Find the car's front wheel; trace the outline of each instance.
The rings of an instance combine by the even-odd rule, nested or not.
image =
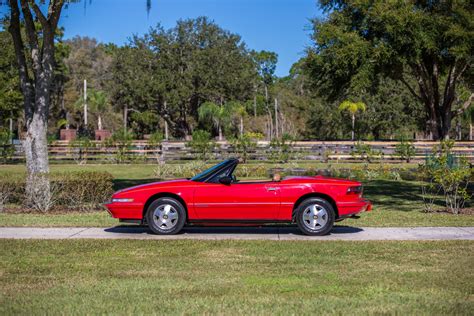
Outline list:
[[[152,232],[156,234],[169,235],[178,233],[184,226],[186,219],[186,211],[183,205],[178,201],[172,198],[167,197],[163,197],[152,202],[148,208],[146,218],[148,225]]]
[[[335,212],[333,206],[326,200],[319,198],[308,198],[299,205],[296,211],[296,221],[299,228],[304,234],[314,236],[320,236],[328,234],[333,227],[335,219]]]

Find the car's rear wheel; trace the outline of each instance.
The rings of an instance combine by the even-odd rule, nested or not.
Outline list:
[[[314,236],[320,236],[328,234],[333,227],[335,219],[335,212],[333,206],[326,200],[319,198],[308,198],[299,205],[296,211],[296,221],[299,228],[304,234]]]
[[[148,225],[152,232],[156,234],[169,235],[178,233],[184,226],[186,219],[186,212],[184,206],[178,201],[172,198],[167,197],[163,197],[152,202],[148,208],[146,215],[146,218]]]

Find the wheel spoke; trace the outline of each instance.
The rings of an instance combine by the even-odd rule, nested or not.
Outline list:
[[[322,206],[318,204],[314,204],[307,207],[304,211],[302,217],[303,221],[303,225],[305,225],[308,229],[313,230],[317,230],[321,229],[327,225],[328,219],[328,213],[326,209]]]

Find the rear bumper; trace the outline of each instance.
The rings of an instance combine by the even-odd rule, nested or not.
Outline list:
[[[139,203],[119,203],[109,202],[107,203],[103,203],[109,213],[113,218],[124,219],[136,219],[141,220],[142,218],[143,204]]]
[[[339,217],[349,217],[363,212],[367,212],[372,210],[372,205],[370,201],[362,199],[360,199],[360,200],[352,202],[342,202],[338,203],[338,209]]]

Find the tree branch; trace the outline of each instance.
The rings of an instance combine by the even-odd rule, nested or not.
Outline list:
[[[40,61],[41,59],[36,29],[32,15],[27,0],[20,0],[21,8],[23,16],[25,23],[25,27],[28,38],[29,43],[31,50],[31,55],[33,64],[33,68],[35,77],[39,77],[42,67]]]
[[[423,102],[423,98],[418,94],[416,92],[405,79],[402,74],[400,80],[404,85],[405,85],[413,96]]]
[[[471,94],[467,100],[463,103],[463,106],[453,113],[453,117],[457,115],[461,115],[462,114],[468,109],[472,102],[474,98],[474,93],[471,93]]]
[[[10,24],[8,29],[12,37],[13,42],[18,65],[19,75],[20,81],[20,85],[24,98],[25,112],[25,116],[27,120],[30,118],[33,112],[31,100],[32,98],[32,86],[31,79],[28,74],[28,69],[26,59],[25,50],[23,42],[21,35],[20,20],[20,10],[18,6],[18,2],[15,0],[9,0],[10,10],[11,8],[10,20]]]
[[[48,22],[46,18],[43,14],[38,6],[34,1],[35,0],[29,0],[29,4],[32,8],[35,13],[36,16],[44,28],[45,26]]]
[[[50,21],[51,27],[54,31],[56,30],[57,26],[64,3],[64,0],[50,0],[50,4],[48,10],[48,20]]]

